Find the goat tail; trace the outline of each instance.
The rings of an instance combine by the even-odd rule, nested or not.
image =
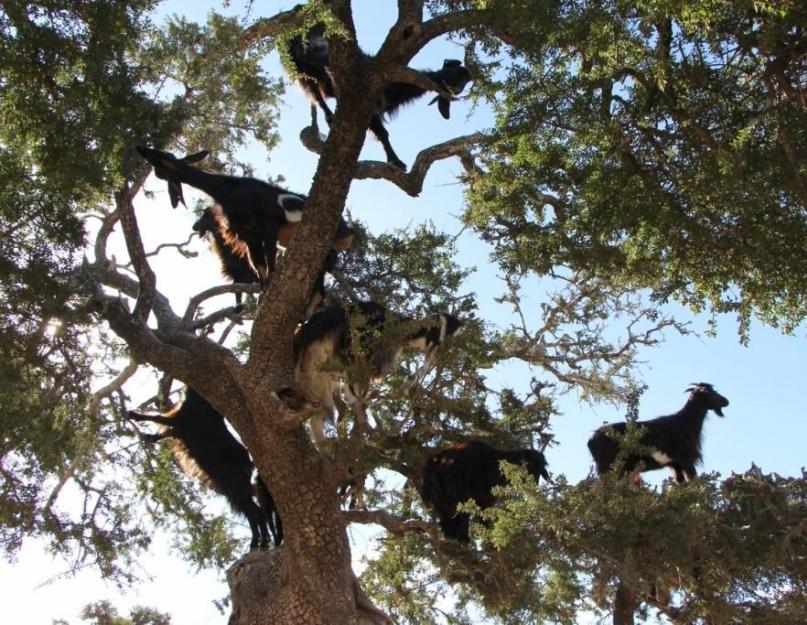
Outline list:
[[[276,547],[281,545],[283,537],[282,523],[273,498],[264,481],[259,474],[253,484],[254,493],[260,508],[265,515],[272,538]]]
[[[616,457],[618,450],[618,446],[616,442],[600,431],[596,431],[590,438],[587,443],[590,452],[595,462],[598,475],[603,475],[609,471]]]

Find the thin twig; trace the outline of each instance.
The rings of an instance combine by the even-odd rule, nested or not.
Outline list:
[[[137,362],[132,361],[108,384],[97,391],[91,396],[88,407],[89,425],[78,448],[60,477],[58,482],[48,497],[43,509],[47,514],[63,487],[75,474],[76,470],[90,450],[100,425],[100,405],[102,400],[121,388],[135,373],[139,366]]]

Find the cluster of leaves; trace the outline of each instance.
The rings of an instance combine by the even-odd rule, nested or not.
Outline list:
[[[467,622],[440,614],[440,597],[456,597],[460,604],[481,600],[488,614],[503,623],[530,622],[576,623],[582,611],[610,611],[610,593],[621,579],[635,586],[645,618],[648,610],[656,609],[676,623],[689,623],[700,619],[736,625],[758,623],[763,616],[775,622],[797,623],[807,596],[807,572],[803,556],[807,535],[804,523],[807,501],[806,477],[790,478],[764,474],[756,467],[720,482],[718,475],[702,476],[684,488],[667,482],[660,492],[614,479],[589,479],[572,486],[563,480],[539,487],[518,467],[504,467],[510,483],[498,491],[503,505],[476,514],[486,525],[476,524],[480,550],[464,550],[445,542],[435,544],[420,534],[408,533],[385,538],[364,575],[376,598],[403,622]],[[450,593],[444,580],[458,583]],[[672,601],[661,598],[672,592]]]
[[[503,96],[496,132],[480,156],[484,168],[472,177],[466,221],[491,243],[512,289],[504,299],[521,313],[518,281],[532,272],[567,282],[541,309],[542,328],[525,323],[499,334],[474,319],[475,298],[457,295],[469,270],[456,266],[454,240],[428,225],[372,237],[361,228],[339,271],[332,298],[374,300],[414,317],[446,310],[466,319],[466,329],[427,371],[416,356],[390,375],[372,403],[372,432],[338,424],[356,473],[386,468],[414,480],[429,450],[472,435],[505,446],[550,445],[554,387],[535,379],[529,393],[488,386],[485,370],[510,357],[540,366],[561,385],[597,397],[615,395],[616,380],[628,386],[636,345],[653,345],[658,331],[674,324],[632,298],[638,288],[649,288],[658,301],[674,297],[694,307],[736,312],[744,325],[752,314],[788,331],[805,316],[805,84],[804,9],[798,2],[639,2],[435,0],[426,4],[435,13],[457,9],[486,9],[496,31],[515,45],[508,66],[490,66],[490,80],[478,82],[479,94]],[[212,15],[204,26],[177,19],[158,29],[148,21],[154,2],[6,1],[0,9],[0,235],[0,397],[4,446],[0,461],[0,529],[7,554],[14,555],[24,535],[52,535],[55,550],[80,553],[78,566],[92,557],[107,577],[125,579],[131,556],[149,544],[152,527],[171,529],[183,554],[202,566],[223,567],[238,548],[224,521],[205,516],[197,484],[180,476],[166,445],[158,454],[144,453],[122,422],[123,392],[87,415],[93,378],[114,376],[124,353],[97,329],[71,295],[78,254],[85,242],[81,218],[98,212],[126,179],[140,185],[148,170],[131,149],[134,142],[218,151],[228,163],[248,136],[272,148],[279,83],[263,74],[259,64],[268,44],[255,44],[237,21]],[[403,622],[469,623],[476,615],[461,606],[479,602],[502,622],[573,622],[582,609],[605,609],[605,590],[626,579],[645,597],[661,586],[676,590],[674,604],[646,601],[682,623],[720,613],[733,625],[761,618],[795,619],[805,599],[805,483],[751,471],[720,483],[714,476],[657,493],[610,480],[536,488],[516,470],[509,470],[513,484],[501,492],[504,505],[482,514],[481,550],[465,549],[410,532],[387,536],[365,577],[368,587]],[[385,488],[379,474],[367,501],[402,517],[425,516],[412,489]],[[99,623],[128,622],[101,603],[85,613]],[[621,315],[628,319],[628,340],[613,341],[607,321]],[[69,480],[77,514],[54,505]],[[133,623],[164,623],[163,615],[142,613],[127,619]],[[478,38],[486,53],[498,50],[487,31]],[[454,606],[439,602],[454,583]],[[136,506],[147,492],[146,524]],[[316,3],[307,19],[318,19],[326,4]]]
[[[116,608],[108,601],[103,600],[86,605],[81,612],[80,618],[89,625],[170,625],[171,617],[152,608],[137,606],[132,609],[128,617],[121,616]],[[52,625],[69,625],[68,621],[60,619],[54,621]]]
[[[132,455],[120,445],[122,397],[97,404],[91,391],[93,380],[114,378],[127,358],[119,342],[110,340],[75,293],[79,262],[86,245],[85,228],[95,218],[108,216],[110,196],[128,180],[140,185],[149,170],[132,148],[137,142],[170,146],[182,132],[185,142],[230,154],[250,136],[270,147],[275,144],[275,108],[281,82],[268,78],[259,65],[266,50],[244,38],[244,29],[234,20],[212,15],[204,27],[176,19],[159,28],[151,22],[154,0],[100,3],[66,0],[27,2],[11,0],[0,7],[0,267],[0,344],[3,450],[0,454],[0,530],[4,552],[12,558],[25,536],[51,537],[53,551],[72,556],[75,569],[91,562],[100,567],[106,577],[127,580],[131,554],[148,545],[150,535],[138,523],[129,479],[97,471]],[[221,564],[223,555],[210,548],[202,556]],[[228,554],[233,542],[222,542]]]
[[[673,297],[695,309],[737,313],[745,339],[751,315],[789,332],[805,317],[805,237],[807,229],[806,123],[807,48],[803,45],[807,19],[803,3],[715,2],[580,2],[557,2],[550,35],[520,50],[510,65],[499,70],[484,88],[503,97],[497,128],[483,157],[486,172],[474,178],[466,220],[496,246],[496,256],[506,271],[546,274],[564,267],[574,271],[585,270],[618,286],[650,289],[659,302]]]

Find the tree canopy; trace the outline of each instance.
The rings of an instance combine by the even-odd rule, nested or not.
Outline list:
[[[469,546],[445,539],[418,495],[421,466],[433,451],[475,437],[505,448],[535,447],[551,457],[559,397],[623,402],[634,421],[641,390],[639,355],[671,333],[689,333],[671,303],[707,318],[734,314],[743,343],[750,339],[752,321],[794,334],[807,317],[807,14],[802,2],[506,0],[397,0],[394,22],[371,57],[360,54],[354,11],[348,0],[317,0],[265,17],[254,3],[212,11],[202,23],[162,12],[171,2],[5,1],[0,9],[0,412],[4,444],[0,454],[0,529],[4,554],[13,559],[27,539],[40,539],[80,568],[90,563],[121,586],[136,580],[135,562],[152,543],[154,527],[171,533],[187,560],[224,571],[245,547],[225,515],[212,515],[198,483],[184,477],[168,449],[140,445],[125,412],[148,389],[141,406],[163,411],[177,401],[179,381],[197,390],[223,415],[248,450],[275,499],[287,533],[282,547],[245,556],[229,569],[233,609],[229,623],[574,623],[594,612],[631,624],[635,614],[659,614],[675,624],[800,623],[807,594],[805,475],[781,476],[755,467],[725,479],[715,474],[653,490],[610,477],[571,483],[560,473],[539,486],[511,466],[497,506],[477,513]],[[299,138],[315,160],[301,224],[263,291],[242,312],[229,303],[235,290],[258,294],[260,286],[219,285],[179,303],[173,295],[165,254],[196,255],[183,232],[167,234],[158,250],[146,249],[142,232],[169,204],[146,183],[153,170],[134,149],[144,144],[176,154],[211,151],[201,170],[263,177],[251,150],[276,151],[285,77],[266,64],[277,53],[293,78],[287,45],[319,22],[325,23],[338,106],[327,129],[314,116]],[[464,321],[464,330],[429,360],[407,353],[367,398],[341,413],[326,446],[314,446],[305,425],[317,404],[294,384],[293,340],[355,180],[374,179],[419,201],[426,175],[445,158],[460,163],[465,206],[433,208],[459,215],[461,235],[421,222],[400,230],[377,231],[356,220],[354,241],[328,277],[327,303],[370,300],[413,318],[448,311]],[[446,88],[408,66],[422,48],[447,39],[464,48],[464,65],[472,72],[471,102],[492,112],[492,124],[422,149],[407,171],[360,157],[369,121],[390,82],[412,83],[447,97]],[[457,251],[460,235],[482,240],[506,288],[499,302],[513,309],[506,326],[488,321],[467,281],[474,271]],[[353,574],[346,527],[374,523],[385,532],[359,579]],[[530,367],[529,385],[495,380],[496,369],[513,362]],[[124,623],[112,606],[98,602],[83,618]],[[168,622],[165,614],[133,611],[131,622]],[[524,289],[538,278],[545,289],[536,306]],[[362,504],[351,508],[344,484]]]

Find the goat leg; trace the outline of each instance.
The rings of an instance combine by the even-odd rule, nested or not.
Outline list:
[[[265,288],[270,271],[264,251],[264,247],[261,242],[251,238],[247,244],[248,260],[250,265],[257,276],[262,290]]]
[[[169,431],[159,432],[161,433],[150,434],[146,433],[138,432],[138,435],[142,441],[149,444],[153,444],[163,439],[172,437],[174,435]]]
[[[134,421],[143,422],[141,421],[152,422],[160,425],[171,426],[174,422],[172,417],[166,417],[162,415],[151,415],[131,410],[129,410],[127,414],[127,418]]]
[[[402,162],[391,146],[389,139],[389,134],[384,125],[380,115],[375,114],[370,118],[369,128],[381,143],[386,155],[388,163],[404,171],[408,170],[406,164]]]

